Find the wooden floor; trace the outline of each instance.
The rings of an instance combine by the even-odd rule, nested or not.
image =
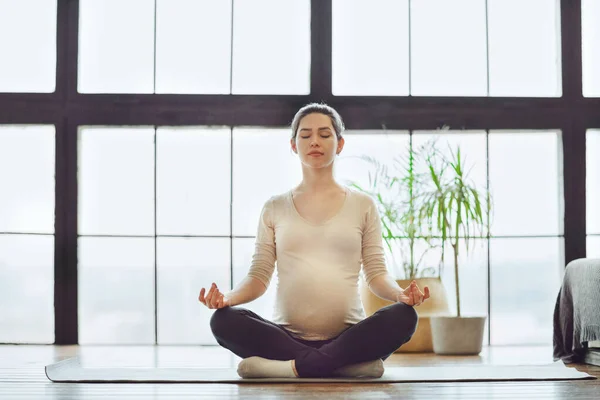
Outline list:
[[[135,366],[192,366],[235,367],[239,361],[237,357],[218,347],[177,347],[171,346],[149,347],[144,346],[128,347],[101,346],[97,347],[71,346],[29,346],[0,345],[0,399],[110,399],[119,398],[168,399],[172,398],[241,399],[253,398],[270,399],[308,399],[316,397],[330,399],[426,399],[430,400],[461,399],[600,399],[600,380],[516,382],[411,383],[373,384],[273,384],[264,385],[250,384],[67,384],[49,382],[44,373],[44,365],[79,354],[88,366],[112,364]],[[551,347],[491,347],[484,349],[479,356],[471,357],[437,356],[432,354],[395,354],[386,361],[385,366],[409,366],[467,364],[543,364],[552,362]],[[600,367],[588,365],[568,365],[588,373],[600,378]]]

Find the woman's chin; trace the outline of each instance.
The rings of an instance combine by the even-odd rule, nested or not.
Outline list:
[[[329,162],[318,160],[308,160],[302,163],[309,168],[319,169],[326,168],[324,167],[328,167],[332,164]]]

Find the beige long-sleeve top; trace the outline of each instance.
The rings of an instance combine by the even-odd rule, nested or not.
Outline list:
[[[319,224],[310,223],[298,213],[293,202],[291,190],[271,197],[265,203],[260,214],[254,253],[248,275],[259,280],[268,287],[276,266],[278,279],[275,308],[271,320],[282,326],[294,336],[307,340],[325,340],[335,337],[348,327],[361,321],[365,316],[360,298],[358,282],[362,270],[367,285],[374,277],[387,273],[385,261],[380,217],[374,200],[369,196],[352,188],[346,188],[346,196],[342,207],[335,216]]]

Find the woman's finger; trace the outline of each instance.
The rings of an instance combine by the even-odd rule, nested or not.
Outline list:
[[[426,285],[424,288],[424,300],[429,298],[430,296],[430,292],[428,287]]]
[[[214,297],[214,306],[218,308],[219,300],[220,302],[223,296],[223,293],[217,288],[217,290]]]
[[[207,297],[213,293],[214,291],[215,285],[216,284],[212,283],[209,289],[206,297]]]
[[[199,301],[204,304],[206,304],[204,296],[205,292],[205,288],[202,288],[199,295]]]
[[[215,287],[216,287],[214,283],[213,283],[210,290],[209,291],[206,297],[206,301],[207,305],[210,305],[212,300],[212,298],[214,295]]]
[[[217,308],[218,303],[222,294],[220,292],[218,289],[218,287],[213,295],[213,296],[211,304],[214,308]]]
[[[419,299],[419,295],[418,291],[415,290],[414,289],[412,294],[413,296],[413,305],[418,306],[420,303]]]
[[[212,293],[209,293],[206,297],[205,299],[207,307],[208,306],[210,306],[212,298]]]
[[[415,305],[419,305],[421,301],[420,300],[420,291],[417,285],[415,284],[413,288],[413,296],[415,303]]]

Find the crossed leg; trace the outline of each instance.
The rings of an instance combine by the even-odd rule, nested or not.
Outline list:
[[[241,307],[226,307],[215,311],[210,322],[211,329],[218,343],[242,358],[257,356],[272,360],[295,360],[295,367],[300,377],[330,377],[336,369],[349,365],[380,359],[384,360],[412,337],[416,329],[418,317],[414,308],[403,303],[395,303],[379,310],[371,316],[347,329],[335,338],[313,347],[293,337],[280,326],[263,318],[251,311]]]

